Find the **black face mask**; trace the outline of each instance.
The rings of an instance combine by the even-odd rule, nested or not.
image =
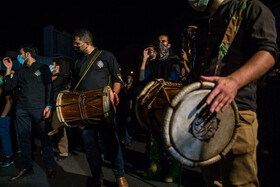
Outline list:
[[[77,54],[82,55],[86,54],[86,51],[87,47],[83,50],[81,50],[81,47],[84,46],[85,42],[83,45],[79,46],[74,46],[74,50]]]
[[[74,49],[75,52],[80,55],[84,54],[82,50],[79,48],[81,47],[75,46]]]

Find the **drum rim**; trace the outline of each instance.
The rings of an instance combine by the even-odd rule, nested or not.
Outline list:
[[[114,115],[116,111],[116,108],[113,106],[112,105],[110,99],[110,95],[114,93],[113,92],[111,88],[108,85],[103,88],[103,93],[105,93],[102,97],[103,108],[104,118],[106,122],[106,123],[110,123],[113,119],[115,115]],[[111,107],[113,107],[113,115],[110,111]],[[109,94],[108,96],[106,95]]]
[[[72,126],[68,125],[63,116],[64,115],[60,115],[62,114],[61,105],[61,100],[64,93],[69,92],[68,90],[64,90],[60,92],[59,93],[56,100],[56,110],[58,118],[60,122],[63,125],[67,127],[71,127]]]
[[[174,109],[172,107],[168,106],[165,112],[164,118],[162,126],[162,131],[161,136],[162,134],[162,140],[166,148],[171,155],[182,164],[188,167],[200,167],[209,165],[214,163],[218,161],[222,158],[222,155],[226,155],[229,152],[233,145],[237,137],[237,128],[234,128],[234,130],[231,139],[228,143],[224,148],[221,153],[207,160],[201,161],[195,161],[188,159],[178,152],[173,145],[172,142],[169,132],[170,130],[170,120],[173,114]],[[202,89],[213,89],[215,86],[215,84],[210,82],[196,82],[186,86],[175,96],[171,102],[173,107],[175,105],[176,107],[183,95],[192,91]],[[235,101],[234,101],[230,104],[234,112],[236,124],[237,124],[239,120],[238,111],[237,105],[236,105]]]

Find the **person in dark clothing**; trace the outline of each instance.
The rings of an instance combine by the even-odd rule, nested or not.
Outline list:
[[[277,57],[276,37],[277,37],[274,17],[269,9],[259,1],[255,0],[226,0],[198,1],[188,0],[189,4],[196,10],[206,12],[208,16],[197,25],[197,60],[195,64],[195,81],[199,80],[212,82],[216,85],[207,98],[206,102],[210,107],[210,112],[215,113],[225,110],[234,99],[238,107],[239,122],[236,126],[237,130],[237,138],[233,146],[227,155],[220,161],[208,166],[202,168],[202,173],[208,186],[259,186],[257,173],[256,149],[258,144],[257,135],[258,123],[256,115],[256,96],[257,80],[273,66]]]
[[[33,170],[31,140],[32,124],[34,127],[36,132],[35,133],[41,140],[43,154],[43,158],[47,175],[51,178],[55,176],[54,163],[54,155],[50,138],[47,134],[50,129],[46,120],[46,119],[50,117],[51,112],[53,95],[52,88],[51,72],[47,65],[38,63],[36,60],[37,54],[37,49],[33,44],[28,44],[21,47],[18,59],[20,63],[25,64],[23,68],[17,71],[11,79],[10,75],[13,64],[9,57],[4,57],[3,62],[6,67],[5,79],[6,83],[4,88],[8,91],[12,91],[17,85],[20,89],[17,103],[16,104],[16,121],[19,137],[21,151],[21,159],[22,169],[14,176],[9,179],[11,182],[22,178],[34,172]]]
[[[81,58],[74,62],[73,75],[73,80],[72,89],[77,87],[77,91],[84,91],[102,88],[108,85],[112,88],[113,92],[110,96],[110,100],[113,105],[117,106],[119,102],[118,94],[120,90],[122,80],[119,71],[119,66],[116,59],[113,54],[108,51],[99,51],[93,44],[93,38],[90,32],[86,29],[79,29],[74,34],[74,40],[73,44],[76,51],[83,55]],[[82,138],[86,155],[91,171],[93,179],[93,186],[101,186],[103,180],[102,167],[101,152],[98,143],[98,133],[101,140],[105,145],[108,150],[110,159],[112,164],[112,169],[119,187],[126,187],[128,184],[124,175],[124,164],[122,152],[118,137],[117,136],[115,124],[113,123],[104,123],[96,125],[88,125],[81,131],[82,135]],[[87,67],[93,57],[97,58],[81,82],[80,81],[84,71]],[[95,55],[99,53],[101,54],[97,57]],[[76,85],[80,82],[79,86]]]
[[[13,102],[11,98],[11,93],[5,91],[3,87],[4,81],[3,82],[4,77],[0,74],[0,167],[7,167],[14,163],[13,159],[13,155],[11,139],[10,134],[10,111],[12,107]]]
[[[143,51],[143,59],[146,59],[146,62],[149,58],[148,57],[152,55],[157,57],[156,59],[150,61],[148,65],[147,67],[146,65],[145,72],[145,76],[144,80],[151,80],[159,78],[165,79],[167,81],[179,81],[180,73],[180,60],[178,56],[174,55],[172,50],[171,45],[170,39],[168,35],[159,35],[157,43],[157,53],[153,53],[152,49],[155,49],[151,47],[149,47]],[[141,67],[140,74],[140,75],[144,75],[141,73],[144,69],[144,68]],[[146,54],[145,51],[150,50],[150,54]],[[142,78],[141,76],[139,80],[143,80],[143,76]]]
[[[128,75],[123,77],[124,82],[120,90],[119,94],[120,102],[118,106],[117,107],[116,115],[116,119],[118,126],[119,135],[121,139],[121,142],[126,145],[130,145],[131,143],[130,133],[132,116],[133,111],[133,97],[132,93],[133,85],[133,79],[131,75]]]
[[[60,91],[67,90],[67,86],[70,75],[70,63],[63,59],[54,59],[53,63],[50,65],[50,69],[52,73],[53,87],[54,97],[53,102],[53,106],[57,105],[56,104],[57,97]],[[58,146],[59,154],[57,158],[58,160],[62,160],[68,157],[68,142],[66,128],[62,127],[56,135],[55,133],[55,138]],[[55,107],[52,113],[51,127],[54,129],[60,128],[61,124],[59,121]]]
[[[163,79],[169,81],[178,82],[180,78],[181,67],[180,66],[181,62],[178,56],[173,54],[171,43],[170,39],[168,35],[163,34],[158,36],[157,43],[157,52],[151,51],[155,49],[155,48],[151,46],[145,49],[144,48],[143,56],[142,67],[141,65],[139,80],[151,81],[155,79]],[[149,142],[147,144],[147,150],[150,150],[149,155],[151,162],[149,167],[143,174],[144,177],[150,178],[161,173],[165,173],[164,181],[168,183],[175,181],[179,175],[179,162],[168,156],[160,138],[159,134],[151,133]],[[149,64],[143,69],[145,61],[149,61]],[[150,50],[149,54],[147,50]]]

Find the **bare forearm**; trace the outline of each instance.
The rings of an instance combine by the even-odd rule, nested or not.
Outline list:
[[[6,68],[5,76],[12,74],[11,73],[11,68]]]
[[[273,56],[267,51],[260,51],[256,53],[248,60],[248,62],[246,64],[236,71],[234,72],[230,75],[229,76],[237,82],[239,88],[243,87],[244,86],[252,81],[257,79],[261,77],[263,75],[271,68],[272,68],[275,63],[275,60]]]
[[[9,97],[6,99],[6,104],[3,111],[1,115],[1,117],[6,117],[9,112],[10,111],[12,106],[12,102]]]
[[[141,70],[145,70],[145,69],[147,62],[147,58],[144,58],[143,56],[142,63],[140,69]]]
[[[121,87],[121,83],[117,82],[116,81],[113,85],[113,90],[117,95],[119,92]]]

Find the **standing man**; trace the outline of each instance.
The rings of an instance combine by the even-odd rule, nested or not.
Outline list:
[[[54,95],[53,100],[53,106],[55,106],[58,94],[63,90],[67,90],[67,86],[70,75],[70,71],[69,62],[68,63],[65,59],[59,58],[58,59],[54,59],[52,64],[50,65],[49,66],[52,74],[53,88]],[[59,152],[59,155],[57,156],[57,160],[62,160],[67,158],[68,156],[68,141],[66,127],[62,127],[62,128],[56,135],[55,133],[55,138]],[[52,113],[52,116],[51,125],[53,129],[56,129],[61,127],[61,123],[59,121],[56,110],[55,108]]]
[[[47,134],[50,130],[46,119],[50,117],[52,105],[52,99],[53,95],[52,88],[51,72],[47,65],[41,64],[36,61],[37,53],[37,49],[32,43],[21,47],[18,59],[20,63],[25,64],[23,68],[17,71],[11,79],[10,75],[13,64],[9,57],[4,57],[3,62],[6,68],[5,80],[6,82],[5,87],[6,91],[11,91],[18,86],[20,91],[19,92],[18,100],[16,106],[16,124],[17,126],[21,151],[21,163],[22,169],[14,176],[9,179],[10,181],[14,181],[33,173],[32,148],[31,138],[32,124],[34,127],[35,133],[41,140],[43,155],[42,155],[48,177],[52,178],[56,175],[54,168],[54,155],[50,138]]]
[[[227,155],[220,161],[214,164],[202,168],[202,172],[205,180],[208,186],[259,186],[257,175],[256,149],[258,144],[257,133],[258,124],[256,114],[256,97],[257,79],[269,70],[275,63],[277,57],[276,36],[275,20],[270,10],[259,1],[255,0],[209,0],[200,1],[188,0],[188,2],[195,10],[208,12],[209,17],[198,25],[197,46],[197,60],[195,70],[197,80],[207,81],[215,83],[216,87],[211,92],[206,101],[210,106],[210,112],[214,113],[225,110],[234,99],[236,101],[239,111],[239,122],[236,126],[237,130],[237,138],[235,143]]]
[[[166,80],[167,81],[179,81],[180,73],[180,60],[178,56],[173,54],[172,46],[171,44],[170,37],[166,34],[162,34],[158,36],[157,45],[157,58],[149,63],[149,70],[150,72],[149,77],[145,77],[146,80],[147,78],[152,80],[158,78],[162,78]],[[145,57],[145,52],[144,55]]]
[[[73,86],[77,85],[78,80],[80,83],[76,90],[80,91],[92,90],[104,87],[107,85],[111,86],[113,93],[110,99],[113,105],[117,106],[119,102],[118,94],[121,86],[121,79],[119,71],[119,67],[116,59],[113,54],[107,51],[102,51],[98,57],[94,55],[100,52],[93,44],[93,38],[90,32],[86,29],[79,29],[74,34],[74,40],[73,44],[76,51],[83,56],[74,63],[73,78]],[[120,144],[117,136],[115,124],[113,122],[109,124],[89,125],[82,130],[82,139],[83,141],[87,159],[92,173],[93,181],[93,186],[101,186],[103,181],[102,167],[101,152],[98,145],[98,132],[102,141],[106,146],[108,150],[112,165],[112,169],[117,181],[119,187],[127,187],[128,184],[124,176],[124,163]],[[88,65],[95,56],[96,58],[93,64],[82,81],[79,81]]]
[[[143,51],[143,58],[140,72],[139,81],[146,80],[163,79],[167,81],[173,81],[178,82],[180,78],[180,60],[178,56],[173,54],[170,38],[167,34],[160,34],[157,39],[157,48],[150,46]],[[149,167],[143,174],[144,177],[150,178],[162,172],[163,163],[169,162],[167,171],[164,175],[164,182],[170,183],[176,180],[179,175],[179,162],[167,156],[166,151],[163,147],[160,136],[156,133],[152,133],[152,137],[148,145],[150,150],[150,154],[151,162]],[[148,66],[144,66],[148,63],[149,62]],[[157,51],[154,50],[157,49]]]

